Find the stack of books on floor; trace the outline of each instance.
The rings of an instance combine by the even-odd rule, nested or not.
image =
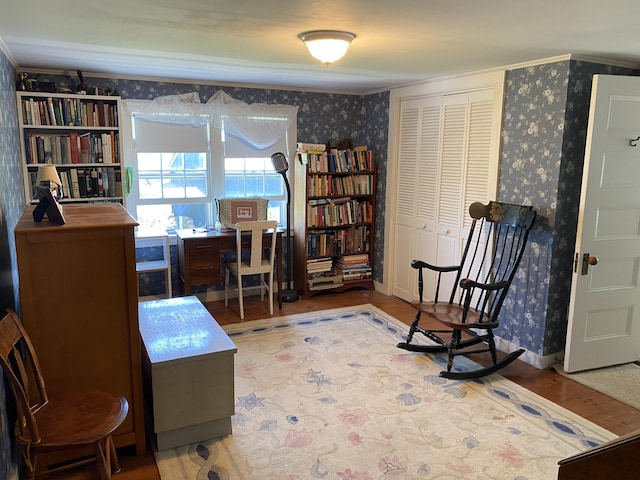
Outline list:
[[[353,255],[346,255],[340,258],[336,263],[336,270],[342,274],[343,281],[349,281],[366,279],[370,279],[372,276],[372,269],[369,260],[369,256],[366,254],[355,254]]]
[[[310,290],[321,290],[335,288],[342,285],[342,275],[333,268],[333,259],[330,257],[325,257],[321,258],[307,259],[307,285]]]

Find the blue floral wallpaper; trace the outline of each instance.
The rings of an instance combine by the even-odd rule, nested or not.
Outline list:
[[[502,136],[502,152],[499,183],[499,200],[533,205],[537,209],[539,216],[518,276],[501,314],[501,328],[497,333],[501,338],[541,355],[547,355],[564,351],[574,252],[592,77],[595,73],[637,75],[639,71],[605,65],[571,60],[507,71]]]
[[[5,308],[11,308],[18,311],[18,286],[17,263],[13,230],[23,211],[24,204],[17,118],[15,95],[15,82],[16,72],[0,48],[0,266],[0,315],[4,315]],[[7,411],[5,384],[0,379],[0,478],[7,478],[16,465],[16,454],[12,450],[13,424],[15,420],[14,413]]]

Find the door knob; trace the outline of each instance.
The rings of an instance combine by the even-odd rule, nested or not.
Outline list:
[[[598,258],[594,256],[592,256],[588,253],[584,253],[583,256],[581,274],[585,276],[588,272],[589,265],[594,266],[598,264]]]

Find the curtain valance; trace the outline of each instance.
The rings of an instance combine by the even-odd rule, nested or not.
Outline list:
[[[233,98],[223,91],[219,90],[206,103],[202,104],[197,92],[184,94],[158,97],[152,100],[122,100],[127,114],[149,121],[182,125],[202,126],[211,123],[215,129],[224,129],[225,133],[238,137],[258,149],[264,149],[275,144],[293,123],[297,121],[298,106],[254,103],[249,104]]]

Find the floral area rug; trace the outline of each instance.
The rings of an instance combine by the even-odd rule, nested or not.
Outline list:
[[[559,460],[616,437],[611,433],[496,374],[473,381],[446,380],[438,376],[445,363],[445,357],[408,352],[394,347],[408,331],[406,326],[370,304],[230,325],[225,329],[238,348],[235,360],[235,414],[232,418],[233,434],[227,437],[155,453],[162,480],[190,479],[277,480],[320,479],[369,480],[387,478],[410,479],[445,479],[556,480]],[[474,364],[460,357],[460,369]]]

